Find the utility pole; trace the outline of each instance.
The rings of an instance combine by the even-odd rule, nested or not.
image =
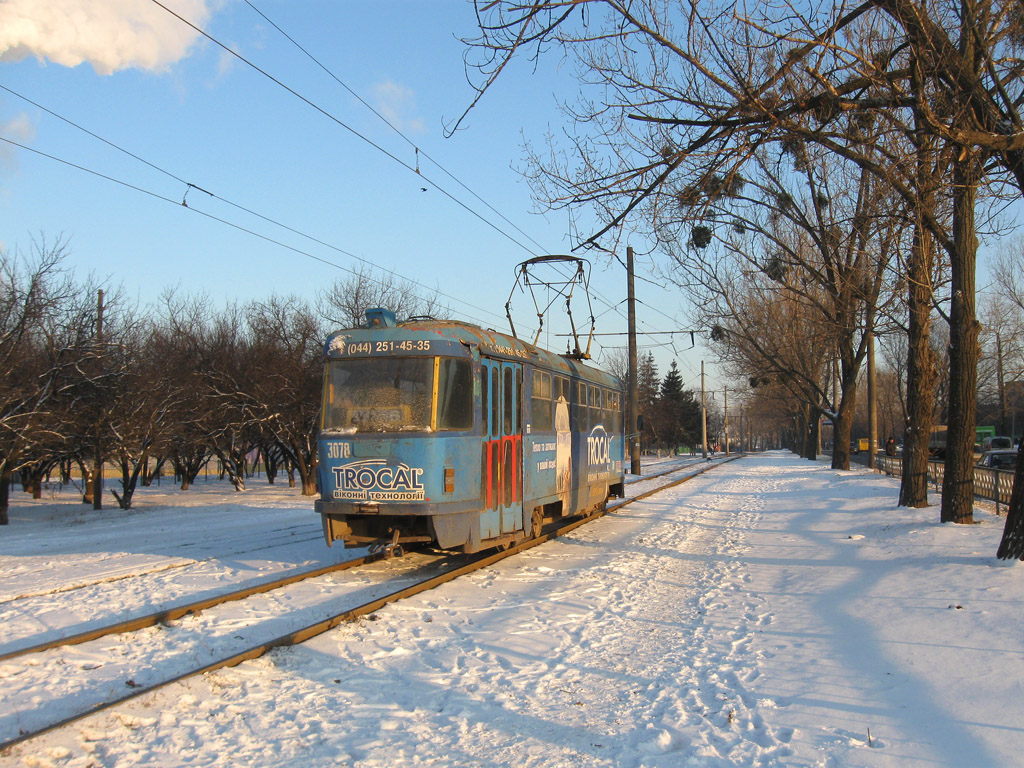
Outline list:
[[[869,321],[867,329],[867,382],[869,437],[869,446],[868,467],[874,470],[876,462],[875,456],[878,445],[877,412],[877,400],[874,339],[873,327],[869,316]]]
[[[839,408],[840,399],[839,382],[839,364],[838,349],[835,354],[832,360],[832,389],[833,393],[832,414],[832,444],[833,456],[838,448],[836,426],[837,416]]]
[[[102,415],[102,408],[98,407],[94,435],[94,462],[92,503],[94,510],[102,510],[103,474],[103,464],[100,419]],[[99,288],[97,303],[96,345],[97,343],[95,371],[98,378],[102,376],[104,292]],[[99,399],[99,391],[97,387],[97,396]]]
[[[634,254],[632,246],[627,246],[627,308],[628,330],[628,388],[627,427],[630,462],[630,472],[635,475],[641,475],[639,446],[638,409],[638,372],[634,282]]]
[[[705,383],[704,362],[702,359],[701,366],[701,410],[702,420],[701,424],[702,428],[702,455],[704,459],[707,459],[708,448],[707,443],[707,423],[705,399]]]
[[[728,390],[726,386],[724,389],[724,438],[725,444],[724,448],[726,457],[730,454],[729,441],[728,401]]]

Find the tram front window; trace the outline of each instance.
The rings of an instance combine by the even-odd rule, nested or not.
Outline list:
[[[428,357],[412,358],[371,358],[332,360],[328,363],[323,429],[330,430],[385,432],[404,431],[422,431],[430,428],[434,360]]]

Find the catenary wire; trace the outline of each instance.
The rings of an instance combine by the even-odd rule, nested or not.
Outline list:
[[[276,84],[332,121],[403,167],[419,176],[460,207],[527,252],[537,255],[534,251],[455,196],[438,183],[375,142],[289,86],[188,20],[166,6],[158,0],[150,0],[155,4],[188,26],[226,52]]]
[[[0,136],[1,141],[40,156],[113,183],[134,191],[187,210],[198,215],[240,231],[267,242],[350,274],[358,276],[356,272],[351,269],[233,222],[192,206],[182,206],[181,202],[131,183],[31,147],[2,136]],[[466,303],[461,300],[438,291],[438,294],[459,302]],[[486,325],[478,318],[468,315],[469,318]],[[370,277],[375,283],[382,284],[378,279]],[[536,329],[526,328],[531,331]]]
[[[425,158],[466,191],[541,250],[545,250],[544,246],[509,219],[415,143],[403,132],[336,75],[336,74],[250,1],[244,0],[246,4],[344,89],[413,148],[417,155]]]
[[[407,169],[415,172],[460,206],[528,252],[533,251],[456,198],[435,182],[421,173],[418,168],[413,168],[399,158],[378,145],[259,67],[226,46],[198,27],[165,6],[157,0],[153,0],[154,3],[223,49],[303,101]],[[221,197],[160,167],[69,120],[4,86],[0,85],[5,91],[25,100],[40,109],[75,127],[146,165],[165,174],[186,186],[186,196],[189,189],[194,188],[229,205],[323,246],[367,264],[372,267],[377,267],[369,261],[300,231],[241,205]],[[417,147],[406,137],[321,64],[310,54],[254,6],[246,0],[251,7],[337,81],[415,148],[421,154],[517,230],[537,245],[537,242],[509,220],[449,172],[443,166]],[[92,174],[170,202],[175,202],[164,197],[106,175],[41,152],[39,154]],[[273,243],[277,241],[230,222],[202,212],[192,208],[192,210]],[[352,273],[349,269],[320,258],[299,249],[281,243],[282,246],[339,269]],[[614,311],[622,318],[622,312],[618,305],[610,301],[595,290],[594,296],[607,305],[608,309],[599,316],[603,316],[609,311]],[[498,318],[497,314],[446,294],[435,289],[429,289],[447,298]],[[394,276],[395,271],[381,270]],[[416,281],[412,283],[426,287]],[[19,146],[17,142],[8,142]]]
[[[198,185],[188,181],[163,167],[157,165],[105,138],[4,85],[0,84],[1,89],[21,99],[52,116],[153,169],[186,186],[186,196],[190,187],[199,190],[211,197],[237,209],[357,261],[394,277],[400,276],[394,271],[382,268],[367,259],[352,253],[235,202],[218,195]],[[491,311],[450,295],[412,279],[403,277],[426,291],[432,292],[477,311],[502,319],[500,315]],[[47,157],[63,162],[60,158],[40,153]]]
[[[454,202],[529,253],[537,256],[537,253],[510,235],[457,198],[436,182],[425,175],[417,168],[413,167],[339,119],[335,116],[293,89],[208,33],[201,28],[170,9],[158,0],[152,0],[152,2],[207,39],[227,53],[235,57],[325,116],[408,170],[420,176]],[[613,304],[595,290],[593,294],[611,308]],[[621,319],[621,311],[617,311]]]

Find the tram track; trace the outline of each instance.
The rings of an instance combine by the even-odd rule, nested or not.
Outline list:
[[[217,551],[219,559],[228,556],[239,557],[278,547],[285,543],[296,544],[322,539],[322,534],[317,524],[315,532],[310,535],[297,536],[294,528],[275,529],[268,532],[268,537],[262,540],[259,546],[228,550],[218,549],[208,542],[187,555],[178,555],[176,559],[157,563],[142,570],[133,570],[129,572],[86,578],[71,584],[62,585],[56,588],[6,594],[0,597],[0,607],[9,605],[18,601],[89,588],[127,579],[147,576],[165,571],[200,566],[217,558],[196,556],[204,551]],[[46,565],[16,570],[12,575],[21,578],[34,577],[48,572],[52,566]],[[121,553],[106,560],[110,562],[115,562],[124,555]],[[105,563],[104,559],[92,562]]]
[[[58,637],[0,653],[0,662],[54,648],[79,644],[111,635],[126,633],[170,622],[228,602],[246,599],[251,596],[271,591],[300,581],[359,566],[379,559],[380,555],[369,555],[360,558],[307,570],[293,570],[275,578],[239,589],[221,593],[204,599],[184,603],[161,610]],[[649,481],[690,468],[697,462],[677,463],[665,470],[644,476],[636,476],[629,484]],[[169,567],[175,568],[184,567],[193,563],[181,563]],[[38,596],[30,594],[17,599]],[[133,577],[128,575],[117,577],[121,579]],[[80,588],[76,585],[63,591]],[[15,602],[12,598],[1,603]],[[247,554],[257,550],[245,549]]]
[[[148,682],[139,682],[139,674],[128,676],[118,693],[107,696],[83,710],[77,710],[47,722],[19,728],[17,736],[0,734],[0,754],[18,744],[179,681],[261,657],[273,649],[301,643],[342,624],[370,614],[389,604],[429,590],[467,574],[490,566],[504,559],[563,535],[600,517],[687,481],[736,457],[704,463],[697,467],[692,463],[640,478],[637,482],[648,482],[665,478],[669,480],[582,518],[572,518],[561,524],[549,524],[538,537],[528,539],[503,551],[492,551],[470,555],[440,555],[433,559],[417,557],[412,567],[402,570],[396,560],[384,560],[378,554],[299,573],[292,573],[280,578],[151,614],[38,644],[0,656],[0,662],[11,662],[113,635],[137,632],[151,627],[168,626],[177,620],[229,602],[236,602],[359,566],[376,566],[401,586],[391,588],[387,576],[373,586],[387,591],[356,603],[332,609],[331,615],[210,660]],[[669,476],[681,473],[681,477],[672,480]]]
[[[55,648],[80,644],[110,635],[127,633],[169,622],[226,603],[245,599],[254,595],[269,592],[300,581],[359,566],[380,559],[382,555],[368,555],[362,557],[309,570],[287,573],[271,580],[159,611],[42,642],[0,654],[0,662]]]

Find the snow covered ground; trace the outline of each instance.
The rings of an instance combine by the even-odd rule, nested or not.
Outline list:
[[[1022,764],[1024,729],[1018,713],[1024,698],[1024,565],[994,559],[1003,520],[979,508],[976,526],[939,525],[937,509],[897,509],[897,482],[858,469],[846,474],[780,452],[735,461],[497,565],[260,660],[182,682],[8,750],[0,766],[386,766],[666,766],[1010,766]],[[11,526],[0,530],[0,652],[116,614],[148,613],[188,594],[232,586],[299,565],[310,568],[356,554],[323,546],[311,505],[297,490],[254,483],[241,495],[213,483],[185,492],[140,490],[136,510],[93,513],[70,501],[14,499]],[[26,670],[0,660],[0,711],[28,717],[47,697],[19,696]],[[75,678],[100,672],[62,648],[66,673],[47,675],[56,696],[75,688]],[[349,571],[331,576],[339,592]]]

